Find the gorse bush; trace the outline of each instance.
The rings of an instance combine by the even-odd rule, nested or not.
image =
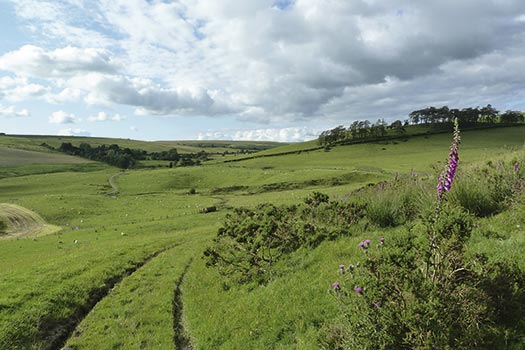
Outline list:
[[[329,201],[327,194],[315,193],[305,199],[305,204],[278,207],[272,204],[259,205],[255,209],[241,208],[234,209],[233,213],[228,214],[213,243],[204,253],[207,266],[215,266],[221,274],[238,283],[247,283],[251,282],[264,283],[271,277],[273,265],[285,254],[291,253],[302,247],[315,247],[325,240],[332,239],[348,233],[351,226],[359,221],[364,216],[364,207],[360,204],[335,201]]]

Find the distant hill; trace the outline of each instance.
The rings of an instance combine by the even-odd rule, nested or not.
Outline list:
[[[285,145],[287,143],[259,141],[210,141],[206,140],[190,141],[144,141],[128,139],[92,137],[60,136],[32,135],[6,135],[0,137],[0,146],[6,146],[20,149],[50,152],[47,148],[42,146],[44,143],[50,146],[57,148],[64,142],[69,142],[75,146],[85,143],[95,146],[116,144],[123,148],[141,149],[150,152],[156,152],[167,151],[175,147],[179,153],[191,153],[203,151],[211,153],[235,152],[240,151],[258,151],[265,150]]]

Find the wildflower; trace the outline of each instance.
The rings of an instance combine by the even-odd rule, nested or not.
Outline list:
[[[365,242],[363,241],[359,243],[359,247],[362,248],[364,248],[365,244]]]
[[[353,264],[349,264],[348,267],[348,269],[349,271],[354,269],[354,265]]]
[[[520,169],[518,162],[517,161],[514,165],[514,172],[517,173],[521,170]]]
[[[380,238],[380,243],[383,244],[384,244],[385,240],[385,238],[383,237]]]
[[[379,308],[381,304],[381,302],[379,301],[377,301],[373,303],[374,307]]]
[[[454,124],[454,135],[453,140],[451,145],[447,163],[445,164],[444,168],[439,177],[438,183],[436,187],[438,194],[438,199],[442,200],[444,193],[450,191],[456,172],[459,160],[459,153],[458,155],[459,144],[461,140],[460,136],[459,127],[459,123],[456,117]]]
[[[371,241],[372,240],[369,239],[365,240],[366,247],[367,246],[369,246],[371,242]]]
[[[340,284],[339,282],[335,282],[332,284],[332,288],[337,291],[340,290]]]
[[[355,288],[355,292],[358,294],[360,294],[364,291],[363,290],[362,288],[358,286],[358,287]]]

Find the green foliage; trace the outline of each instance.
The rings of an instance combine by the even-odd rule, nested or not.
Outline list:
[[[395,180],[392,182],[381,182],[365,194],[367,199],[366,214],[371,223],[380,227],[394,227],[403,224],[416,218],[421,211],[428,205],[429,198],[424,189],[423,184],[413,177],[401,181]]]
[[[414,230],[377,244],[364,244],[362,249],[364,262],[351,268],[341,269],[343,285],[334,285],[333,293],[341,305],[342,321],[326,327],[325,348],[332,349],[494,349],[518,343],[525,325],[521,318],[525,297],[525,279],[522,272],[516,265],[492,264],[483,256],[472,257],[466,254],[465,244],[472,231],[472,218],[460,208],[445,204],[437,214],[431,214],[425,224]]]
[[[483,217],[493,215],[500,212],[509,204],[509,200],[518,192],[524,189],[524,179],[520,172],[514,171],[514,165],[500,161],[498,165],[474,169],[464,176],[461,176],[455,184],[452,192],[451,190],[451,201],[461,206],[471,213],[479,217]]]
[[[348,232],[351,226],[364,216],[363,206],[359,204],[334,201],[329,203],[327,195],[316,192],[305,199],[305,204],[278,207],[268,203],[257,206],[255,209],[241,208],[234,209],[233,213],[227,215],[224,225],[220,228],[212,246],[205,251],[204,255],[208,266],[216,266],[220,273],[239,283],[255,282],[264,283],[271,279],[272,267],[283,255],[293,252],[302,247],[314,248],[327,239],[333,239]]]

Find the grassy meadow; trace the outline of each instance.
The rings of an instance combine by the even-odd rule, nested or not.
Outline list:
[[[6,216],[7,208],[19,208],[11,216],[11,221],[20,221],[0,237],[0,350],[67,349],[309,349],[332,348],[323,342],[331,322],[342,318],[340,304],[330,291],[340,264],[363,259],[358,242],[368,239],[391,238],[418,227],[418,218],[397,225],[382,227],[367,219],[359,222],[338,237],[322,241],[313,248],[302,247],[285,255],[272,266],[272,278],[265,284],[237,284],[220,274],[218,269],[207,267],[202,253],[210,246],[229,213],[240,207],[256,208],[259,204],[296,205],[314,191],[325,193],[333,200],[347,201],[362,196],[365,201],[375,198],[373,192],[363,192],[368,188],[400,178],[416,177],[427,188],[433,189],[447,156],[451,134],[437,134],[390,141],[340,146],[281,155],[274,154],[316,148],[315,142],[282,146],[260,153],[276,155],[225,163],[221,158],[193,167],[135,169],[127,171],[79,158],[52,153],[39,145],[45,142],[56,147],[62,142],[87,142],[93,145],[117,143],[121,146],[159,151],[175,147],[183,151],[223,152],[235,150],[239,144],[218,141],[144,142],[125,140],[56,137],[0,136],[0,204],[0,219]],[[513,261],[525,270],[525,198],[522,190],[493,214],[475,218],[473,232],[466,246],[469,254],[485,253],[491,261]],[[475,174],[510,168],[516,161],[525,169],[525,126],[469,131],[462,133],[458,182],[464,188],[475,185],[466,181]],[[37,217],[38,223],[55,229],[33,235],[23,231],[24,224]],[[277,146],[269,143],[245,143],[240,146],[257,150]],[[218,211],[203,214],[201,209],[214,206]],[[525,348],[525,341],[513,347]]]

